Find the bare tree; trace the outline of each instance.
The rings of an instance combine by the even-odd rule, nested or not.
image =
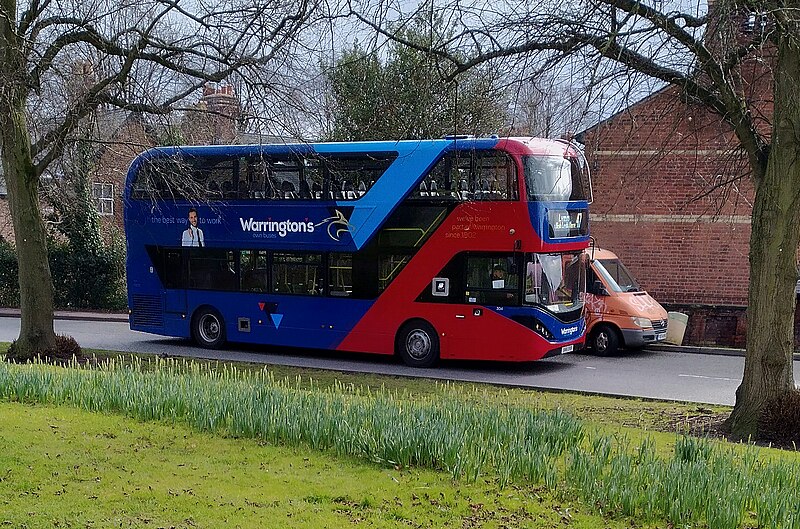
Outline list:
[[[588,115],[586,90],[572,78],[563,78],[551,73],[544,74],[534,71],[529,75],[514,79],[506,90],[510,96],[512,121],[507,132],[513,135],[536,136],[553,138],[562,136],[569,131],[577,131],[586,123]]]
[[[26,359],[56,343],[53,328],[53,293],[47,257],[46,236],[39,203],[40,177],[53,162],[61,157],[82,120],[100,106],[112,106],[133,111],[167,114],[206,82],[233,78],[252,87],[251,94],[268,85],[263,78],[269,64],[290,52],[299,32],[315,11],[314,0],[220,0],[213,2],[186,2],[179,0],[107,0],[75,1],[30,0],[22,3],[6,0],[0,4],[0,149],[17,246],[22,319],[16,354]],[[59,89],[74,78],[74,66],[80,59],[92,69],[80,91]],[[64,97],[65,93],[79,93],[80,97]]]
[[[490,8],[481,3],[454,2],[437,6],[461,21],[463,30],[442,46],[425,50],[449,61],[452,76],[488,61],[520,61],[520,57],[531,58],[542,69],[569,61],[590,65],[589,74],[606,79],[640,75],[674,87],[676,94],[701,104],[727,123],[747,160],[755,191],[751,225],[747,353],[743,381],[737,391],[735,407],[727,422],[733,435],[743,438],[756,434],[761,409],[766,401],[794,388],[792,365],[796,269],[796,253],[800,239],[800,143],[797,133],[800,122],[800,3],[796,1],[716,0],[707,13],[704,5],[683,0],[673,2],[622,0],[582,0],[574,2],[494,3]],[[377,6],[366,4],[353,9],[354,16],[386,38],[419,47],[386,29],[384,2]],[[754,88],[753,75],[769,75],[774,81],[766,102],[774,105],[774,113],[764,112],[765,100]],[[431,9],[429,2],[418,9]]]

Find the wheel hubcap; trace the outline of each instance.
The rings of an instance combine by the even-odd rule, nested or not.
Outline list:
[[[609,340],[608,336],[603,331],[597,335],[595,342],[596,348],[600,351],[604,351],[607,349]]]
[[[411,357],[417,359],[422,359],[430,354],[432,347],[430,336],[424,331],[417,329],[408,334],[406,341],[406,350]]]
[[[210,343],[214,342],[220,338],[221,326],[217,317],[211,314],[204,314],[201,318],[199,324],[199,333],[203,341]]]

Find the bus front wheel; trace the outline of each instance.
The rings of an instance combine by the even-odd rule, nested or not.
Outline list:
[[[212,349],[217,349],[222,347],[226,341],[224,321],[221,315],[212,308],[206,307],[198,310],[195,314],[192,321],[192,335],[196,343],[203,348]]]
[[[591,333],[591,346],[595,354],[599,356],[613,356],[619,351],[620,343],[620,339],[616,330],[610,326],[606,325],[600,325]]]
[[[396,341],[396,349],[398,354],[406,364],[412,367],[430,367],[436,364],[439,359],[439,341],[438,336],[434,328],[428,323],[422,320],[414,320],[405,324],[398,333]]]

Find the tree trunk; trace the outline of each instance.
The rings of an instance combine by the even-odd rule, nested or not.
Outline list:
[[[747,350],[743,381],[737,390],[735,407],[726,424],[737,439],[755,438],[758,433],[758,422],[763,405],[769,399],[794,388],[793,370],[795,285],[797,279],[796,254],[800,237],[800,139],[795,132],[800,129],[800,46],[793,32],[785,31],[780,38],[775,76],[775,100],[772,140],[766,171],[754,171],[756,192],[753,212],[750,245],[750,271]]]
[[[31,158],[30,139],[28,132],[24,97],[7,94],[6,101],[10,108],[0,113],[0,139],[2,143],[2,160],[15,236],[18,261],[20,294],[21,324],[20,334],[15,347],[14,360],[33,359],[39,351],[53,347],[55,343],[53,320],[53,290],[46,243],[46,232],[41,212],[39,197],[39,176],[36,172]]]

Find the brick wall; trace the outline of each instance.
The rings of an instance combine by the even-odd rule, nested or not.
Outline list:
[[[128,119],[116,133],[113,140],[107,143],[101,150],[91,179],[92,183],[113,183],[114,205],[114,216],[102,216],[101,221],[104,237],[119,236],[124,233],[123,214],[123,193],[128,170],[131,163],[141,152],[155,146],[153,139],[147,132],[142,122],[137,119]]]
[[[742,348],[746,347],[746,340],[747,320],[746,307],[740,306],[677,304],[667,303],[663,306],[670,312],[674,311],[687,314],[689,318],[683,343],[700,346],[716,346]],[[796,344],[800,348],[800,341]]]
[[[732,224],[712,221],[686,222],[675,222],[665,215],[654,221],[592,221],[591,231],[599,246],[614,251],[622,260],[647,291],[660,302],[677,304],[746,305],[749,269],[748,264],[748,241],[750,229],[748,224]]]
[[[8,197],[4,196],[0,198],[0,239],[8,241],[14,241],[13,225],[10,213]]]
[[[735,144],[729,129],[702,107],[682,102],[671,88],[649,98],[591,130],[587,136],[587,152],[593,172],[594,195],[591,230],[599,245],[617,253],[650,293],[663,302],[720,305],[745,305],[747,299],[750,214],[753,192],[742,158],[730,148]]]
[[[689,319],[683,343],[701,346],[719,346],[741,348],[746,347],[747,315],[745,306],[698,305],[665,303],[664,307],[669,311],[677,311],[688,315]],[[794,342],[796,351],[800,353],[800,296],[798,296],[795,312]]]

